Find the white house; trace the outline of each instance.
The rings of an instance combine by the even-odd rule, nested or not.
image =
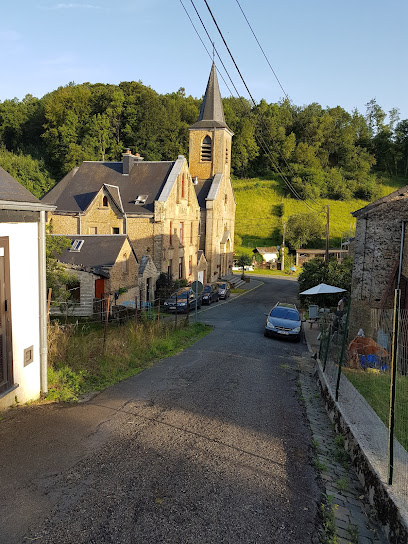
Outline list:
[[[43,204],[4,170],[0,166],[0,409],[11,406],[16,402],[23,403],[38,398],[40,394],[47,392],[47,334],[45,244],[45,212],[54,210],[53,206]]]
[[[276,263],[279,257],[279,249],[275,246],[272,247],[256,247],[254,251],[254,253],[259,253],[262,257],[265,262],[270,263]]]

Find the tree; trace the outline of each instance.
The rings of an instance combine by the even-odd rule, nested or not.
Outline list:
[[[245,266],[249,266],[252,264],[252,260],[250,256],[246,254],[241,254],[238,256],[237,263],[239,267],[242,267],[242,274],[244,277],[245,271]]]
[[[286,240],[292,249],[298,249],[321,239],[324,234],[324,226],[321,217],[311,213],[307,214],[298,214],[289,217],[286,224]]]
[[[76,280],[75,274],[69,273],[58,261],[58,256],[66,249],[70,247],[71,241],[67,238],[63,236],[55,236],[47,235],[46,240],[46,267],[47,289],[52,288],[52,300],[62,303],[66,302],[68,299],[70,294],[66,287]],[[51,228],[47,228],[48,232],[51,233]]]

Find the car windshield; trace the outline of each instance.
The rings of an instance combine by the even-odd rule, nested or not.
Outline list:
[[[295,321],[299,321],[300,319],[299,315],[297,311],[293,309],[284,307],[276,307],[271,311],[270,316],[273,317],[283,319],[291,320]]]
[[[211,287],[210,285],[206,285],[205,287],[204,285],[203,292],[211,292]]]
[[[187,292],[182,292],[184,293],[172,293],[174,294],[170,297],[175,299],[177,297],[178,301],[180,299],[186,299],[187,297]]]
[[[221,288],[226,289],[226,284],[224,283],[220,284],[219,284]]]

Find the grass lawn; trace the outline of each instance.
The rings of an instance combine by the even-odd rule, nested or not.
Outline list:
[[[290,276],[297,277],[298,275],[298,271],[289,273],[283,272],[279,270],[261,269],[254,269],[254,271],[247,271],[246,270],[245,275],[255,275],[276,276]]]
[[[244,253],[252,255],[252,249],[257,246],[266,247],[281,244],[282,240],[282,223],[292,215],[310,213],[309,209],[304,202],[284,195],[281,188],[281,183],[277,178],[268,180],[256,178],[233,180],[233,185],[237,204],[235,232],[242,238],[242,245],[235,248],[236,253]],[[355,220],[350,213],[367,205],[368,201],[353,199],[345,201],[337,201],[326,199],[317,199],[317,208],[322,211],[322,222],[325,222],[326,205],[330,205],[330,247],[334,248],[340,246],[342,236],[355,230]],[[386,195],[405,184],[406,180],[394,178],[381,185],[382,196]],[[324,247],[323,239],[320,247]],[[315,203],[309,203],[315,208]]]
[[[343,372],[349,380],[360,393],[364,397],[386,426],[388,429],[389,419],[390,379],[390,375],[382,373],[380,374],[366,372],[366,371],[343,368]],[[405,449],[408,451],[408,433],[407,420],[408,398],[408,377],[404,376],[397,376],[396,390],[395,429],[395,436]]]
[[[187,324],[180,316],[178,328],[174,329],[174,322],[161,323],[153,322],[140,323],[136,326],[134,322],[130,321],[122,325],[110,324],[108,330],[105,353],[103,353],[103,326],[75,325],[61,326],[57,323],[50,324],[48,342],[49,346],[48,369],[49,391],[47,397],[47,401],[76,401],[79,395],[92,391],[98,391],[138,373],[160,359],[176,354],[192,344],[210,332],[212,328],[200,323]]]

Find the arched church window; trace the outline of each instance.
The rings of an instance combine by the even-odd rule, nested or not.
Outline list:
[[[211,161],[212,157],[212,142],[211,137],[207,135],[203,138],[201,146],[201,161],[203,162],[207,162]]]

